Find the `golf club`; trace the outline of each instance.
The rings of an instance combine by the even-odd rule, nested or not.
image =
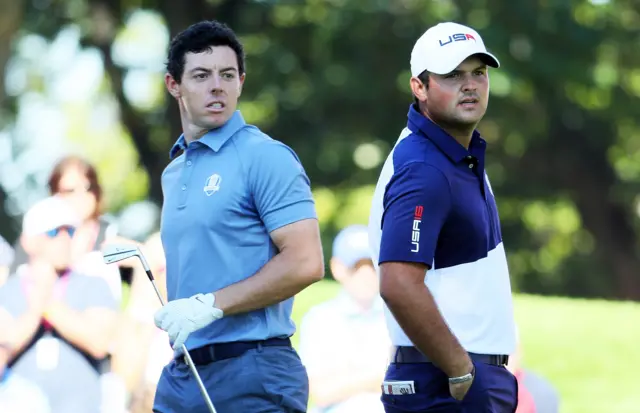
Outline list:
[[[139,259],[162,305],[166,305],[158,289],[148,263],[140,250],[137,246],[124,244],[120,245],[115,244],[105,246],[102,251],[103,259],[106,264],[110,264],[134,257]],[[184,343],[181,348],[184,355],[185,360],[196,380],[210,413],[216,413],[216,411],[192,359]]]

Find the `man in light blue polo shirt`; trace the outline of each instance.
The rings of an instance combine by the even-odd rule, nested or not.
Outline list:
[[[409,109],[408,122],[383,168],[374,195],[370,219],[370,235],[374,263],[379,266],[381,294],[386,304],[387,322],[394,347],[383,386],[382,400],[387,413],[420,412],[459,413],[514,413],[517,403],[517,386],[515,378],[504,366],[515,349],[515,331],[509,275],[495,200],[485,170],[485,142],[475,128],[484,115],[488,104],[489,86],[488,67],[499,68],[498,60],[487,51],[479,34],[471,28],[453,23],[441,23],[427,30],[417,41],[411,55],[411,89],[416,101]]]
[[[172,160],[162,175],[164,201],[161,226],[161,237],[166,256],[166,278],[169,303],[155,314],[156,325],[167,332],[177,355],[163,370],[156,393],[153,411],[163,413],[207,411],[194,379],[178,353],[181,343],[185,343],[200,373],[218,413],[253,412],[305,412],[308,400],[308,378],[305,370],[289,339],[296,329],[290,317],[295,294],[323,277],[324,269],[319,230],[309,181],[295,153],[288,147],[262,133],[258,128],[246,124],[236,107],[245,77],[243,48],[233,31],[217,21],[203,21],[188,28],[173,39],[170,46],[165,82],[168,90],[178,103],[184,131],[170,152]]]

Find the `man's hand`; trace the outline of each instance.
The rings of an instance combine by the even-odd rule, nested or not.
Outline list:
[[[29,282],[32,282],[31,287],[28,291],[28,303],[30,308],[36,312],[42,312],[50,300],[56,283],[58,279],[58,275],[53,267],[48,263],[40,261],[34,261],[28,265]]]
[[[157,327],[167,332],[174,350],[180,349],[191,333],[198,330],[223,317],[223,312],[214,306],[215,302],[214,294],[210,293],[208,294],[197,294],[189,298],[175,300],[168,303],[162,308],[156,312],[154,320]]]
[[[471,379],[468,380],[461,383],[454,383],[456,384],[449,383],[449,387],[450,393],[452,397],[459,401],[463,400],[470,388],[475,378],[475,369],[472,365],[469,372],[471,375]]]

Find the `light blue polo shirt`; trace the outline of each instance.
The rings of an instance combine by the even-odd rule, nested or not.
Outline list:
[[[185,151],[169,164],[162,175],[162,187],[164,199],[161,222],[161,236],[166,258],[168,300],[190,297],[195,294],[213,292],[252,276],[276,254],[277,250],[270,237],[271,232],[283,226],[316,216],[309,180],[296,154],[286,145],[269,137],[254,126],[246,124],[238,110],[225,125],[208,133],[187,146],[184,137],[180,137],[169,153],[173,159],[180,150]],[[296,328],[290,318],[293,302],[293,298],[261,310],[225,317],[190,335],[186,345],[189,350],[209,344],[292,336]]]

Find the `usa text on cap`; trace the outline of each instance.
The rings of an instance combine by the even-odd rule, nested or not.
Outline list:
[[[451,22],[444,22],[430,28],[417,40],[412,51],[410,61],[412,77],[419,76],[422,72],[427,71],[431,73],[443,75],[451,72],[466,59],[471,56],[479,54],[488,66],[498,68],[500,64],[496,57],[488,52],[481,37],[475,30],[463,25]]]

